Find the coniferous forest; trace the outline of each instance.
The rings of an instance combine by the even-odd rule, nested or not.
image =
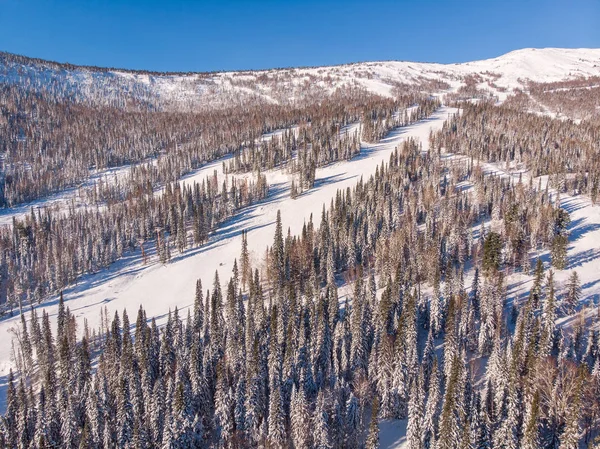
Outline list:
[[[254,96],[190,111],[159,100],[148,92],[111,93],[106,102],[56,81],[40,87],[27,72],[18,82],[0,84],[0,203],[7,210],[25,209],[0,228],[0,320],[13,320],[5,405],[0,421],[0,448],[178,449],[205,448],[376,449],[392,423],[401,429],[404,447],[411,449],[572,449],[600,447],[600,308],[591,292],[598,281],[583,283],[581,278],[600,277],[600,250],[589,247],[585,258],[572,257],[582,235],[571,199],[579,199],[595,214],[600,186],[600,120],[581,106],[581,88],[589,85],[593,104],[596,78],[550,83],[530,83],[528,92],[516,90],[502,102],[481,87],[484,74],[466,75],[454,92],[443,80],[396,85],[388,96],[345,85],[320,98],[315,89],[293,104],[271,103]],[[180,305],[157,317],[147,313],[144,301],[123,310],[100,304],[99,326],[89,324],[77,299],[63,293],[88,277],[101,274],[127,257],[136,257],[141,270],[152,265],[166,266],[195,250],[218,251],[219,231],[252,207],[268,207],[275,195],[291,202],[321,189],[320,170],[362,160],[396,134],[400,133],[388,157],[322,202],[321,214],[308,214],[297,234],[279,211],[262,253],[251,252],[253,230],[241,224],[233,268],[226,271],[215,261],[212,278],[196,278],[194,297],[176,298]],[[79,202],[44,206],[45,198],[76,188]],[[436,120],[444,121],[423,140],[412,137],[411,128]],[[534,102],[571,116],[566,118],[531,110]],[[89,179],[101,171],[125,168],[124,175]],[[39,61],[7,55],[0,61],[36,65]],[[214,173],[192,177],[207,164],[214,164]],[[600,226],[588,225],[584,232],[596,232]]]

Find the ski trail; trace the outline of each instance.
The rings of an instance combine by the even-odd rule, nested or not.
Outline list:
[[[447,108],[442,108],[429,118],[406,127],[396,129],[379,143],[361,147],[361,154],[350,161],[340,162],[317,169],[315,188],[305,192],[294,201],[289,196],[291,177],[280,170],[267,171],[270,188],[269,197],[263,201],[240,210],[236,215],[222,225],[212,234],[208,243],[180,254],[175,254],[171,262],[165,265],[158,264],[152,250],[148,251],[150,265],[142,266],[139,251],[131,253],[101,272],[83,276],[77,284],[63,291],[65,302],[80,323],[87,319],[91,330],[100,326],[100,309],[106,307],[110,316],[125,309],[133,320],[139,306],[143,305],[149,317],[155,317],[159,323],[163,322],[169,310],[177,307],[185,317],[188,308],[193,305],[196,279],[201,278],[205,289],[211,287],[216,269],[219,273],[221,281],[226,282],[231,274],[234,260],[239,257],[241,246],[241,231],[247,231],[249,248],[253,267],[261,269],[265,249],[272,244],[277,210],[281,211],[284,230],[290,229],[292,234],[297,234],[312,214],[314,224],[318,226],[323,205],[328,206],[338,190],[354,186],[361,176],[369,177],[383,161],[387,163],[394,148],[404,140],[410,138],[418,138],[427,148],[430,129],[439,129],[448,115]],[[13,365],[11,358],[10,331],[21,323],[18,316],[0,321],[0,334],[6,338],[7,344],[0,345],[0,376],[6,376]],[[36,307],[46,310],[55,321],[57,311],[57,298],[53,298]],[[220,170],[220,164],[214,164],[214,169]]]

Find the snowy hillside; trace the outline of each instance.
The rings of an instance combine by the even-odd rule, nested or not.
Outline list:
[[[81,319],[87,319],[93,329],[100,325],[100,310],[108,307],[111,313],[125,309],[135,311],[141,304],[147,309],[149,316],[165,318],[168,310],[178,307],[185,315],[193,303],[196,280],[200,278],[208,287],[218,270],[221,279],[226,279],[230,276],[234,260],[240,258],[242,230],[247,232],[253,264],[261,267],[265,249],[272,243],[277,211],[281,211],[283,226],[294,234],[299,233],[311,217],[315,224],[319,223],[321,211],[334,199],[337,191],[353,187],[362,177],[366,178],[375,172],[376,167],[389,159],[391,153],[402,141],[413,137],[426,144],[429,132],[440,128],[450,111],[442,109],[429,119],[392,133],[378,144],[362,147],[360,156],[348,162],[333,164],[317,171],[316,187],[294,200],[289,199],[291,177],[276,169],[268,174],[271,186],[269,196],[265,201],[244,209],[218,229],[207,244],[175,257],[168,265],[153,263],[143,267],[141,256],[137,251],[105,270],[93,275],[87,275],[71,288],[64,292],[64,297],[75,316]],[[222,161],[217,161],[206,166],[192,177],[181,182],[188,183],[217,171],[221,181],[224,177],[222,170]],[[5,376],[10,365],[11,345],[0,345],[0,376]],[[0,321],[0,335],[4,335],[19,322],[19,317]],[[42,305],[55,318],[57,309],[56,300]]]
[[[456,64],[446,64],[394,61],[357,63],[338,66],[210,73],[164,74],[71,66],[0,53],[0,82],[19,83],[34,89],[48,89],[58,93],[94,103],[124,106],[132,99],[166,109],[193,109],[229,105],[251,100],[282,104],[300,101],[312,95],[332,93],[338,88],[358,87],[386,96],[391,95],[395,88],[405,89],[409,86],[424,91],[455,91],[471,82],[484,91],[503,99],[515,89],[525,89],[527,80],[549,82],[600,75],[600,49],[521,49],[492,59]]]
[[[141,415],[165,397],[175,397],[167,432],[193,434],[201,441],[242,437],[259,445],[288,431],[290,439],[348,438],[326,428],[336,406],[342,427],[356,430],[354,446],[375,435],[383,449],[418,447],[418,441],[442,442],[442,432],[464,442],[475,436],[520,445],[526,432],[566,439],[568,424],[576,441],[585,432],[570,404],[539,421],[560,423],[550,430],[540,425],[530,403],[543,366],[558,377],[575,365],[600,387],[600,209],[600,149],[596,146],[600,123],[556,120],[552,113],[534,115],[528,106],[512,109],[502,101],[518,89],[527,97],[530,83],[556,83],[600,76],[600,49],[547,49],[521,49],[493,59],[456,64],[385,61],[326,67],[209,73],[164,74],[72,66],[0,53],[0,83],[17,85],[24,91],[44,91],[64,103],[83,102],[90,111],[101,105],[159,114],[158,124],[175,110],[177,123],[192,110],[212,111],[239,105],[307,106],[286,122],[256,120],[256,129],[239,131],[241,139],[209,141],[204,121],[193,122],[182,134],[197,132],[195,140],[170,140],[158,150],[102,169],[84,165],[77,185],[0,210],[0,237],[8,255],[0,269],[0,285],[7,293],[0,326],[0,410],[4,410],[10,372],[19,371],[29,384],[61,385],[67,410],[60,437],[86,445],[74,414],[99,413],[76,406],[114,402]],[[381,95],[344,101],[309,115],[326,96],[355,89]],[[314,436],[298,436],[295,406],[310,416],[301,424],[319,425]],[[261,393],[263,422],[251,421],[252,387]],[[557,411],[560,395],[551,387],[540,408]],[[114,190],[108,200],[89,203],[99,183]],[[81,226],[66,237],[56,231],[61,219]],[[239,435],[228,435],[226,421],[234,408]],[[120,376],[117,401],[102,389]],[[104,376],[83,378],[80,359]],[[219,133],[236,108],[224,111],[212,133]],[[142,132],[171,136],[169,129],[140,126]],[[220,146],[221,152],[185,153],[200,146]],[[122,330],[109,319],[126,311],[128,317]],[[11,134],[20,149],[28,143],[19,130]],[[590,438],[598,435],[598,426],[585,420]],[[179,156],[190,164],[177,171],[173,162]],[[91,350],[80,341],[93,332]],[[34,106],[30,125],[41,121]],[[556,370],[550,359],[557,359],[565,371]],[[129,217],[144,208],[144,217]],[[153,319],[158,327],[145,333]],[[110,422],[128,418],[122,412]],[[47,426],[40,417],[35,429]],[[528,418],[536,425],[523,429]]]

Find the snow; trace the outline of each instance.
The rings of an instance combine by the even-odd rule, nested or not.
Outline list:
[[[589,198],[580,195],[574,196],[562,193],[560,197],[560,206],[569,213],[571,220],[569,228],[568,264],[565,270],[553,269],[559,309],[566,290],[566,283],[573,270],[577,271],[581,282],[582,297],[579,307],[583,314],[561,316],[559,311],[557,325],[563,326],[567,334],[571,331],[573,325],[582,315],[590,327],[595,322],[600,304],[600,206],[592,204]],[[380,448],[401,449],[407,447],[406,434],[407,419],[402,420],[380,420]],[[522,301],[527,298],[533,284],[533,276],[520,273],[511,273],[506,278],[508,307],[515,301]],[[485,163],[475,160],[474,164],[479,164],[486,176],[498,176],[511,179],[516,184],[521,176],[523,183],[529,183],[529,173],[526,169],[502,168],[500,164]],[[487,358],[479,358],[472,361],[477,368],[474,374],[475,384],[481,384],[485,379]],[[540,256],[547,271],[551,267],[549,250],[530,254],[532,263]],[[449,162],[466,163],[472,159],[463,155],[444,153],[443,157]],[[533,178],[533,186],[537,187],[540,180],[542,189],[546,188],[548,177]],[[469,270],[465,274],[465,286],[472,283],[473,271]],[[459,186],[465,191],[471,191],[472,185],[464,183]],[[551,200],[556,201],[558,196],[553,189],[549,189]],[[346,287],[339,290],[342,295],[349,295],[350,289]],[[425,288],[423,294],[429,294],[431,289]],[[441,350],[441,344],[436,350]],[[455,109],[448,112],[456,112]]]
[[[406,439],[407,419],[402,420],[380,420],[379,424],[380,430],[380,434],[379,436],[381,449],[400,449],[405,447],[409,444]]]
[[[361,176],[366,180],[403,140],[412,137],[419,139],[427,150],[429,131],[440,128],[453,109],[443,107],[429,119],[393,131],[378,144],[363,144],[360,155],[351,160],[328,165],[317,170],[315,187],[294,200],[290,199],[291,176],[280,169],[265,172],[270,186],[269,195],[265,200],[241,210],[212,234],[208,243],[175,255],[169,264],[161,266],[150,244],[146,244],[150,264],[143,265],[139,251],[130,253],[107,269],[85,276],[64,292],[65,303],[81,324],[87,318],[90,328],[99,328],[100,309],[107,308],[109,316],[127,309],[131,319],[140,305],[162,325],[168,312],[177,306],[184,316],[193,303],[196,278],[201,278],[205,289],[211,287],[216,269],[223,283],[229,278],[234,260],[240,256],[242,230],[248,231],[248,241],[253,267],[262,268],[266,246],[272,243],[276,214],[280,209],[284,228],[297,235],[311,216],[318,227],[323,206],[328,207],[338,190],[354,186]],[[345,85],[359,85],[377,94],[389,96],[395,84],[415,82],[421,78],[447,81],[454,92],[462,85],[465,75],[479,74],[485,82],[480,84],[503,99],[507,94],[487,85],[488,81],[508,90],[525,87],[525,79],[549,82],[584,76],[600,75],[600,49],[523,49],[492,59],[461,64],[440,64],[387,61],[318,68],[272,70],[260,72],[229,72],[214,74],[151,75],[117,71],[95,74],[83,69],[57,71],[52,65],[39,64],[32,66],[8,63],[0,57],[0,82],[14,82],[30,73],[42,84],[53,78],[63,78],[66,85],[83,90],[84,95],[91,95],[107,87],[131,90],[141,85],[145,94],[187,104],[216,104],[239,95],[257,95],[270,102],[280,101],[283,91],[288,93],[287,99],[299,95],[308,83],[315,85],[329,76],[333,81],[322,85],[328,92]],[[581,281],[584,303],[595,305],[600,304],[600,209],[583,196],[574,197],[562,194],[561,205],[571,216],[567,270],[555,270],[559,302],[566,281],[572,270],[577,270]],[[0,210],[0,224],[10,224],[12,217],[29,213],[30,208],[51,205],[61,208],[72,203],[81,204],[78,188],[73,188],[51,197],[11,209]],[[19,317],[0,320],[0,336],[5,337],[0,344],[0,397],[4,388],[9,370],[14,365],[11,359],[11,329],[19,325]],[[406,421],[380,421],[381,448],[400,448],[405,446]],[[532,284],[532,277],[514,273],[506,277],[508,302],[527,296]],[[210,163],[181,179],[182,184],[203,179],[215,171],[222,182],[222,163],[226,158]],[[518,173],[495,165],[481,163],[486,172],[518,179]],[[129,167],[122,167],[106,173],[93,173],[86,186],[99,177],[125,176]],[[57,312],[57,298],[53,298],[38,307],[47,311],[55,321]],[[282,92],[275,91],[272,84],[258,78],[265,73],[271,78],[278,78],[277,86]],[[341,131],[352,133],[361,125],[354,122]],[[539,254],[548,268],[550,254],[546,251]],[[266,139],[283,134],[283,129],[262,137]],[[561,318],[559,322],[572,321],[572,317]],[[445,157],[461,160],[460,154]],[[465,273],[468,286],[471,273]]]
[[[54,63],[31,62],[27,64],[12,61],[0,52],[0,82],[17,83],[29,78],[37,85],[46,85],[53,80],[62,82],[68,91],[76,91],[86,98],[108,101],[120,90],[126,92],[137,92],[142,96],[178,105],[183,108],[222,104],[249,96],[257,96],[272,104],[285,96],[287,101],[300,97],[307,84],[316,85],[315,79],[321,80],[328,93],[345,86],[358,85],[377,95],[390,96],[396,83],[418,83],[420,79],[446,81],[451,87],[449,92],[455,91],[462,85],[465,76],[477,74],[485,81],[478,86],[490,91],[502,100],[515,88],[525,89],[525,80],[530,79],[540,82],[549,82],[584,76],[600,75],[600,49],[559,49],[555,48],[537,49],[530,48],[511,52],[496,58],[457,64],[422,63],[399,61],[369,62],[326,67],[213,73],[209,74],[173,74],[163,75],[121,71],[98,72],[88,68],[65,69]],[[52,204],[63,207],[72,203],[81,204],[79,188],[75,187],[43,199],[19,206],[13,209],[0,209],[0,225],[12,223],[12,215],[21,216],[30,212],[31,207],[41,207]],[[103,176],[110,179],[109,175],[116,171],[126,174],[129,168],[125,166],[101,173],[91,173],[89,179],[79,187],[91,186],[93,182]],[[508,92],[502,92],[488,85],[487,80],[500,88],[506,88]]]
[[[108,103],[118,97],[118,91],[133,93],[144,100],[157,101],[160,107],[190,110],[199,107],[239,103],[240,99],[251,97],[261,98],[268,103],[292,102],[308,91],[320,89],[330,93],[341,87],[360,86],[373,93],[390,97],[396,84],[417,84],[421,81],[437,80],[449,83],[451,93],[464,84],[466,75],[479,75],[482,80],[477,87],[489,91],[503,101],[515,88],[526,90],[526,81],[549,82],[600,75],[600,49],[528,48],[514,51],[498,57],[485,60],[454,64],[448,64],[395,61],[369,62],[323,67],[209,73],[167,74],[163,75],[119,70],[100,72],[84,67],[68,68],[52,63],[13,61],[0,52],[0,82],[15,83],[30,79],[33,86],[44,86],[54,80],[79,96],[101,103]]]
[[[169,310],[178,307],[184,316],[193,303],[196,279],[201,278],[206,289],[211,287],[215,269],[219,271],[220,278],[224,283],[231,274],[234,259],[239,258],[241,247],[241,231],[247,231],[249,248],[253,266],[260,269],[266,247],[272,243],[276,214],[280,209],[284,229],[290,228],[292,234],[298,234],[312,214],[314,223],[318,226],[323,205],[328,206],[338,190],[354,186],[361,176],[368,177],[383,161],[387,162],[397,144],[410,137],[420,139],[426,148],[430,129],[439,129],[449,112],[443,108],[428,119],[393,131],[379,143],[366,145],[361,148],[361,154],[350,161],[331,164],[317,170],[315,187],[294,200],[290,199],[291,176],[279,170],[266,171],[270,185],[269,196],[263,201],[243,209],[214,232],[207,244],[175,255],[168,265],[159,264],[152,248],[146,248],[150,263],[144,267],[139,252],[130,253],[107,269],[94,274],[83,276],[77,284],[64,291],[65,302],[80,323],[87,318],[90,328],[97,328],[100,324],[100,308],[108,307],[109,316],[127,309],[131,317],[142,304],[149,317],[156,317],[159,324],[164,321]],[[20,324],[17,316],[0,321],[0,336],[6,336],[6,344],[0,344],[0,385],[11,367],[10,329]],[[55,321],[57,312],[57,298],[53,298],[38,307],[46,310]],[[208,165],[196,175],[202,177],[215,170],[222,176],[222,163],[218,161]]]
[[[565,289],[565,285],[571,273],[575,270],[579,276],[581,284],[582,301],[580,307],[593,307],[600,306],[600,205],[594,205],[588,197],[581,195],[574,196],[564,193],[560,193],[560,207],[568,211],[571,221],[569,228],[568,264],[565,270],[553,269],[559,307]],[[518,272],[510,274],[506,279],[507,287],[507,302],[512,305],[512,301],[526,298],[533,284],[533,277]],[[479,165],[485,174],[509,178],[516,184],[521,176],[523,184],[528,184],[530,179],[529,171],[523,168],[511,167],[507,169],[502,167],[501,163],[490,163],[473,160],[474,165]],[[538,257],[544,262],[545,269],[549,269],[551,265],[549,249],[530,254],[533,263]],[[468,156],[447,153],[443,153],[445,158],[466,163],[471,160]],[[548,176],[534,177],[531,184],[535,187],[541,182],[540,187],[545,190],[548,180]],[[557,201],[558,197],[557,192],[550,188],[549,192],[551,201]],[[466,285],[470,285],[472,273],[465,273],[465,279]],[[557,320],[557,324],[573,318],[572,316]],[[472,188],[468,184],[461,187],[466,190]]]
[[[20,219],[34,211],[47,208],[53,212],[64,211],[70,207],[81,208],[90,207],[90,204],[86,204],[86,192],[90,192],[94,185],[101,181],[107,185],[118,181],[125,182],[131,171],[132,167],[146,165],[156,165],[164,155],[131,165],[124,165],[103,170],[92,170],[88,179],[81,183],[76,187],[66,189],[54,194],[12,207],[0,208],[0,226],[12,224],[14,218]],[[219,185],[226,176],[222,173],[222,163],[227,161],[233,156],[229,155],[207,163],[197,169],[190,172],[180,178],[179,183],[192,185],[196,182],[200,183],[217,171]],[[286,129],[279,129],[263,134],[258,140],[267,142],[273,138],[282,136]],[[235,175],[229,175],[229,180],[233,177],[240,180],[252,175]],[[155,194],[161,194],[165,186],[155,189]],[[298,126],[293,126],[289,128],[297,135]],[[105,207],[102,203],[97,206],[100,211]],[[352,130],[358,128],[358,122]]]
[[[127,177],[133,165],[125,165],[108,169],[95,171],[90,171],[90,177],[78,186],[66,189],[60,192],[27,203],[23,203],[11,208],[0,208],[0,226],[7,225],[12,225],[13,218],[22,218],[33,210],[40,208],[48,208],[54,210],[64,210],[70,206],[82,207],[86,207],[85,200],[84,191],[92,188],[95,184],[100,182],[111,183],[118,179],[123,179]]]

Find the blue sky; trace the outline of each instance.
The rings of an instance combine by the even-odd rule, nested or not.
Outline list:
[[[406,60],[440,62],[456,62],[493,57],[522,47],[600,47],[600,0],[522,0],[370,1],[304,0],[273,1],[93,0],[0,0],[0,50],[64,62],[79,64],[163,71],[203,71],[325,65],[368,60]]]

